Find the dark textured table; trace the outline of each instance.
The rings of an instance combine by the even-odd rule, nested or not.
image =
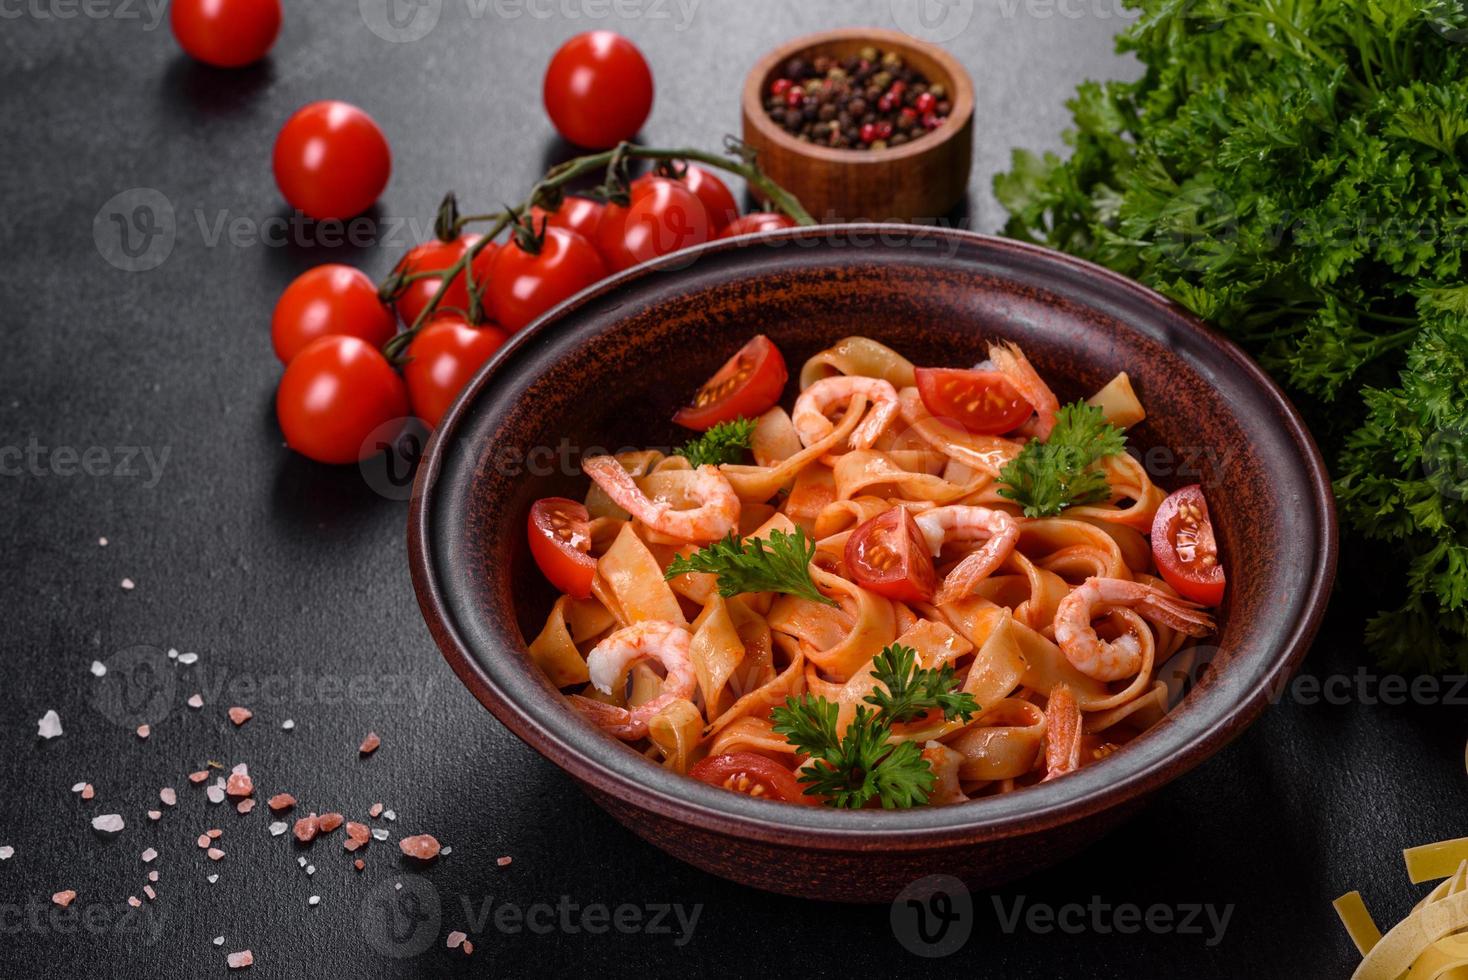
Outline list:
[[[226,951],[252,948],[257,976],[539,975],[871,975],[931,965],[975,977],[1322,977],[1346,975],[1356,959],[1328,906],[1335,894],[1360,886],[1382,920],[1395,920],[1421,892],[1405,883],[1398,848],[1464,833],[1463,692],[1447,686],[1402,700],[1395,682],[1369,671],[1357,634],[1370,593],[1341,596],[1305,674],[1335,680],[1324,696],[1297,686],[1236,744],[1159,795],[1137,819],[1078,857],[993,894],[973,894],[965,944],[946,960],[919,960],[895,937],[887,908],[824,905],[751,892],[674,862],[606,818],[561,773],[508,734],[453,678],[419,620],[404,557],[405,505],[371,491],[355,468],[320,468],[285,451],[273,417],[269,310],[284,284],[309,265],[339,259],[381,275],[428,222],[443,191],[455,187],[472,208],[518,199],[546,162],[563,154],[538,106],[542,66],[561,38],[598,24],[629,33],[647,52],[660,86],[647,142],[714,146],[737,125],[737,85],[759,52],[799,32],[846,24],[904,25],[939,35],[970,69],[978,86],[977,153],[967,220],[983,231],[1002,223],[987,184],[1013,144],[1058,150],[1066,96],[1081,79],[1134,73],[1108,40],[1125,21],[1116,0],[956,0],[915,21],[917,4],[703,0],[423,0],[418,20],[387,21],[382,0],[289,2],[283,36],[266,64],[231,74],[201,69],[178,53],[156,0],[6,0],[0,4],[0,121],[3,125],[0,405],[0,587],[7,625],[0,637],[0,843],[16,850],[0,867],[0,977],[222,976]],[[324,242],[320,229],[290,227],[268,167],[274,132],[297,105],[326,96],[361,103],[385,126],[396,155],[392,184],[354,242]],[[360,816],[377,800],[397,811],[390,843],[372,842],[361,874],[335,842],[304,851],[317,869],[308,876],[289,837],[270,837],[264,805],[246,817],[212,804],[185,777],[210,761],[248,764],[264,796],[288,788],[307,806]],[[427,869],[404,869],[394,841],[415,832],[433,832],[454,852]],[[47,709],[58,710],[66,734],[43,742],[35,726]],[[123,814],[128,827],[109,839],[88,825],[103,813]],[[223,828],[218,864],[193,843],[207,827]],[[160,871],[156,901],[129,912],[150,868]],[[142,203],[167,222],[118,230]],[[470,932],[472,958],[443,948],[453,929]],[[238,729],[224,715],[231,703],[252,706],[255,718]],[[362,760],[356,748],[369,729],[382,734],[382,749]],[[66,887],[80,894],[64,915],[48,899]],[[168,648],[199,654],[193,665],[169,660]],[[157,803],[162,786],[178,790],[177,807]],[[1347,551],[1356,568],[1369,573],[1370,555]],[[92,783],[94,800],[70,792],[74,782]]]

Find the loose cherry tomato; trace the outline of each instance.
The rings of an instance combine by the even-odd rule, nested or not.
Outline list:
[[[567,197],[556,211],[548,212],[538,206],[532,208],[532,217],[535,228],[538,232],[543,221],[551,227],[564,228],[582,235],[589,241],[595,241],[597,228],[605,208],[603,203],[588,198],[576,197]]]
[[[600,30],[577,35],[568,40],[551,59],[543,81],[543,99],[547,113],[558,132],[571,143],[591,149],[607,149],[636,135],[651,112],[654,94],[653,76],[644,57],[631,41],[615,32]]]
[[[673,421],[686,428],[703,431],[723,422],[731,421],[740,417],[753,418],[764,413],[778,401],[788,379],[788,372],[783,357],[773,343],[763,335],[757,335],[719,369],[698,391],[691,404],[675,413]]]
[[[716,237],[739,215],[738,205],[732,193],[724,182],[710,170],[695,164],[689,164],[680,180],[682,184],[696,196],[704,206]],[[631,184],[634,188],[657,179],[668,179],[649,173],[638,178]]]
[[[796,222],[788,216],[780,213],[766,212],[753,212],[737,218],[732,221],[719,233],[718,238],[730,238],[738,235],[767,232],[797,226]]]
[[[591,592],[597,562],[589,554],[591,542],[588,511],[582,504],[565,498],[544,498],[532,505],[528,522],[528,539],[532,555],[543,574],[559,590],[575,598],[587,598]]]
[[[272,320],[272,342],[277,357],[286,364],[311,341],[327,335],[355,336],[379,348],[396,333],[396,323],[391,310],[380,301],[376,284],[361,270],[341,264],[326,264],[306,271],[288,286],[276,304]]]
[[[398,264],[397,270],[406,273],[444,272],[456,264],[483,236],[467,233],[448,243],[436,238],[413,247]],[[395,308],[405,325],[412,326],[440,288],[443,276],[439,275],[416,279],[406,285],[394,301]],[[461,274],[455,276],[436,310],[458,310],[467,313],[470,301],[465,277]],[[481,250],[472,263],[472,272],[476,283],[482,289],[498,245],[491,243]]]
[[[367,210],[385,189],[391,172],[391,153],[387,140],[373,119],[364,111],[343,101],[323,101],[307,104],[288,119],[278,135],[272,156],[276,183],[291,206],[318,220],[351,218]]]
[[[613,271],[621,271],[665,254],[706,242],[712,237],[712,228],[707,210],[697,196],[679,182],[666,178],[655,178],[631,187],[629,205],[608,204],[598,225],[596,246]]]
[[[689,776],[705,783],[756,798],[806,805],[819,805],[818,797],[808,796],[791,770],[768,758],[748,751],[709,757],[696,764],[689,772]]]
[[[290,449],[323,463],[350,463],[374,455],[379,449],[367,439],[387,423],[407,417],[409,407],[405,383],[376,347],[356,337],[329,336],[312,341],[291,360],[279,384],[276,400],[277,417]]]
[[[1151,536],[1151,543],[1155,560],[1164,580],[1185,598],[1209,606],[1221,604],[1225,588],[1225,573],[1219,561],[1218,549],[1205,498],[1199,485],[1192,485],[1174,492],[1163,501],[1155,514]]]
[[[928,602],[937,591],[937,577],[926,539],[908,511],[902,507],[893,507],[858,527],[847,539],[844,556],[847,571],[858,585],[889,598],[907,602]]]
[[[280,0],[173,0],[170,9],[171,27],[176,39],[185,52],[199,61],[219,68],[236,68],[258,61],[268,53],[278,36],[282,15]]]
[[[548,227],[539,254],[528,253],[513,239],[498,252],[489,270],[487,295],[492,316],[501,327],[513,333],[536,319],[551,308],[605,277],[607,270],[595,247],[580,235],[562,228]]]
[[[916,373],[917,386],[924,405],[934,416],[955,422],[974,434],[997,435],[1014,430],[1033,414],[1033,410],[1008,380],[999,372],[940,368],[917,368]]]
[[[492,323],[474,327],[460,314],[451,312],[433,316],[407,347],[408,363],[403,370],[414,413],[431,427],[437,427],[443,416],[467,383],[510,336]]]

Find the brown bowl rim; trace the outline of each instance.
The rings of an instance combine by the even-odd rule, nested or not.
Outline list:
[[[923,851],[1023,836],[1073,822],[1147,795],[1206,761],[1254,721],[1303,660],[1325,613],[1337,566],[1338,530],[1330,479],[1315,440],[1277,384],[1239,348],[1172,300],[1111,270],[1053,250],[1006,238],[955,229],[865,223],[803,227],[715,241],[632,268],[577,294],[516,335],[482,369],[460,395],[429,440],[413,486],[407,531],[410,571],[421,612],[437,645],[460,680],[512,732],[580,783],[627,806],[716,833],[786,847],[823,851]],[[1300,503],[1313,509],[1321,539],[1311,544],[1313,574],[1286,640],[1210,727],[1192,732],[1174,755],[1142,761],[1140,746],[1171,726],[1157,725],[1128,748],[1065,779],[961,805],[894,811],[844,811],[773,804],[744,797],[663,771],[589,726],[585,752],[568,746],[567,731],[544,726],[511,698],[483,668],[457,631],[433,562],[432,500],[447,454],[464,449],[457,432],[477,397],[518,350],[566,323],[567,315],[613,292],[628,289],[706,258],[763,240],[893,236],[958,239],[957,244],[1047,264],[1114,296],[1144,305],[1239,370],[1268,399],[1272,414],[1298,448],[1311,496]],[[1108,782],[1095,783],[1102,770],[1114,776]],[[526,683],[532,678],[527,668],[516,671]],[[1127,774],[1121,775],[1122,762],[1133,759]]]
[[[899,163],[931,151],[966,132],[975,108],[973,81],[959,61],[945,49],[935,44],[919,40],[899,31],[881,28],[843,28],[803,35],[772,49],[757,62],[746,77],[741,98],[744,117],[759,132],[762,139],[800,156],[847,166]],[[899,146],[875,150],[842,149],[822,146],[794,138],[771,119],[765,109],[761,95],[765,78],[785,60],[820,45],[850,40],[870,40],[883,47],[917,51],[939,63],[954,81],[953,108],[945,122],[922,139]]]

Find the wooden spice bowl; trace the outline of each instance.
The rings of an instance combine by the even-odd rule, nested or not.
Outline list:
[[[775,49],[760,60],[746,78],[742,95],[743,140],[758,153],[757,163],[764,173],[798,198],[807,211],[819,221],[891,220],[908,222],[943,217],[964,198],[972,162],[974,94],[972,81],[957,60],[945,50],[900,32],[873,28],[851,28],[806,35]],[[823,55],[845,60],[867,46],[899,54],[906,64],[949,92],[952,109],[945,124],[908,144],[875,150],[830,148],[798,139],[771,118],[764,106],[764,96],[781,66],[794,57],[811,58]]]

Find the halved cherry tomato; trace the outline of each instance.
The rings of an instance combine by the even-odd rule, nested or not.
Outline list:
[[[690,777],[711,785],[756,798],[806,805],[819,805],[818,797],[806,795],[803,788],[791,770],[768,758],[750,752],[738,752],[730,754],[709,757],[696,764],[689,772]]]
[[[579,600],[590,596],[597,563],[589,553],[591,543],[588,511],[582,504],[565,498],[543,498],[532,506],[528,521],[528,536],[531,552],[542,573],[557,589]]]
[[[407,347],[408,364],[403,369],[414,413],[430,427],[437,427],[444,414],[466,384],[478,370],[509,338],[508,334],[491,323],[472,327],[460,313],[448,312],[433,316]]]
[[[674,422],[687,428],[704,431],[722,422],[731,421],[739,417],[754,418],[768,410],[778,401],[788,379],[788,372],[783,357],[773,343],[762,334],[752,339],[700,388],[690,405],[678,411],[673,418]]]
[[[654,177],[631,186],[629,205],[608,204],[599,223],[595,245],[613,271],[621,271],[670,253],[707,242],[713,236],[713,227],[703,202],[683,184],[669,178]]]
[[[606,204],[589,198],[572,196],[565,199],[557,210],[549,212],[537,205],[531,209],[534,230],[539,232],[543,221],[550,227],[559,227],[580,234],[589,241],[594,241],[599,223]]]
[[[1008,380],[999,372],[942,368],[917,368],[915,373],[920,396],[928,411],[937,417],[955,422],[973,434],[998,435],[1018,428],[1034,411]]]
[[[729,224],[740,215],[735,197],[725,183],[711,171],[695,164],[688,164],[680,182],[697,197],[704,206],[716,237]],[[637,178],[632,184],[634,188],[656,179],[665,179],[650,173]]]
[[[606,277],[607,269],[595,247],[581,235],[563,228],[547,227],[539,252],[533,254],[526,251],[513,239],[499,250],[489,271],[486,294],[489,311],[496,323],[512,333],[521,329],[550,309],[584,289]]]
[[[1205,498],[1199,485],[1193,485],[1179,490],[1167,497],[1158,508],[1152,528],[1151,543],[1155,560],[1164,580],[1185,598],[1210,606],[1221,603],[1225,588],[1225,573],[1219,561],[1218,550]]]
[[[730,238],[739,235],[766,232],[795,227],[797,223],[787,215],[770,212],[753,212],[737,218],[728,224],[719,234],[719,238]]]
[[[278,357],[285,365],[311,341],[327,335],[346,335],[358,337],[379,348],[394,336],[397,326],[392,311],[380,301],[376,284],[361,270],[343,264],[326,264],[307,270],[289,285],[278,300],[272,318],[272,343]]]
[[[847,539],[844,556],[847,571],[859,586],[887,597],[906,602],[926,602],[932,599],[937,590],[937,577],[926,539],[908,511],[902,507],[893,507],[858,527]]]
[[[277,137],[273,151],[273,171],[279,188],[290,205],[317,220],[352,218],[366,211],[386,188],[391,172],[391,151],[385,136],[372,117],[358,107],[339,101],[321,101],[305,105],[287,120]]]

